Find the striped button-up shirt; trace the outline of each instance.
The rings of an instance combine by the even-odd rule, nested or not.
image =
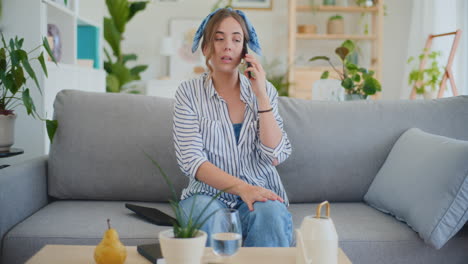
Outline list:
[[[258,105],[249,80],[243,75],[239,73],[241,92],[241,99],[245,104],[244,119],[237,145],[236,140],[226,101],[219,95],[215,89],[211,79],[206,73],[197,78],[181,83],[176,91],[173,122],[173,134],[178,165],[186,176],[190,178],[189,186],[183,190],[181,198],[182,200],[196,194],[203,194],[214,196],[220,191],[194,178],[201,163],[208,161],[229,174],[239,178],[252,185],[263,187],[272,191],[284,199],[285,205],[289,204],[288,199],[279,175],[273,163],[276,159],[278,164],[287,159],[291,152],[291,146],[286,133],[283,129],[283,122],[278,112],[277,91],[271,83],[267,82],[267,91],[273,110],[274,116],[282,132],[282,138],[278,145],[274,148],[267,147],[260,142]],[[229,207],[235,207],[239,200],[238,196],[223,192],[218,198]]]

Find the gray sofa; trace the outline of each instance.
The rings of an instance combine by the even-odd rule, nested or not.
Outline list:
[[[106,229],[106,219],[110,218],[124,245],[135,245],[157,241],[158,232],[168,228],[154,225],[140,219],[123,206],[126,201],[157,207],[171,215],[171,210],[166,202],[169,197],[169,190],[154,166],[146,156],[145,151],[158,161],[180,191],[188,182],[177,166],[172,139],[172,99],[135,95],[94,93],[68,90],[59,93],[54,104],[56,118],[60,124],[49,155],[0,170],[0,230],[2,263],[23,263],[46,244],[72,244],[97,245]],[[298,228],[304,216],[314,214],[316,203],[325,200],[332,201],[331,215],[336,226],[342,248],[354,263],[468,263],[468,225],[464,226],[442,249],[436,250],[425,244],[414,231],[405,224],[364,204],[362,199],[398,137],[409,127],[418,127],[428,132],[468,141],[468,95],[450,98],[425,101],[387,101],[323,102],[284,98],[280,98],[280,111],[293,148],[293,154],[283,163],[277,167],[289,196],[295,227]]]

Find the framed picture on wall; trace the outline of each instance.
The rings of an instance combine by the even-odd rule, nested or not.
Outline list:
[[[170,34],[174,47],[174,54],[170,58],[169,75],[171,79],[186,79],[193,78],[197,73],[197,69],[204,66],[204,62],[202,53],[200,48],[200,46],[194,54],[191,50],[194,36],[203,18],[198,18],[196,19],[171,19],[169,28]]]
[[[267,10],[271,10],[272,8],[272,1],[274,0],[232,0],[232,4],[233,8],[238,9],[250,9]]]

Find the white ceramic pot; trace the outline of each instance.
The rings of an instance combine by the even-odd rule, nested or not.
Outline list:
[[[159,239],[163,256],[167,264],[200,264],[202,259],[206,243],[207,238],[207,234],[203,231],[200,230],[195,238],[174,238],[173,229],[162,231],[159,234]]]
[[[0,115],[0,152],[2,152],[9,151],[11,146],[14,144],[14,126],[16,118],[16,114],[4,115]]]

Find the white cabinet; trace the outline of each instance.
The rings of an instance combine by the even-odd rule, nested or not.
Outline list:
[[[59,29],[62,48],[61,59],[57,66],[51,62],[47,62],[48,78],[43,74],[38,63],[33,63],[34,70],[38,75],[38,80],[42,90],[42,96],[33,85],[32,82],[28,84],[38,113],[43,117],[50,119],[53,117],[53,103],[58,92],[64,89],[72,89],[101,92],[105,92],[105,80],[106,74],[102,67],[103,39],[103,31],[100,24],[90,22],[79,12],[80,0],[68,0],[68,5],[63,4],[64,0],[3,0],[3,17],[1,21],[1,28],[6,38],[17,36],[24,39],[25,49],[29,51],[42,42],[42,38],[47,35],[48,24],[53,24]],[[10,159],[7,163],[12,164],[48,153],[50,143],[46,132],[45,123],[30,117],[20,107],[15,109],[18,115],[15,134],[15,147],[22,148],[26,150],[24,154]],[[91,67],[80,66],[81,59],[87,60]]]

